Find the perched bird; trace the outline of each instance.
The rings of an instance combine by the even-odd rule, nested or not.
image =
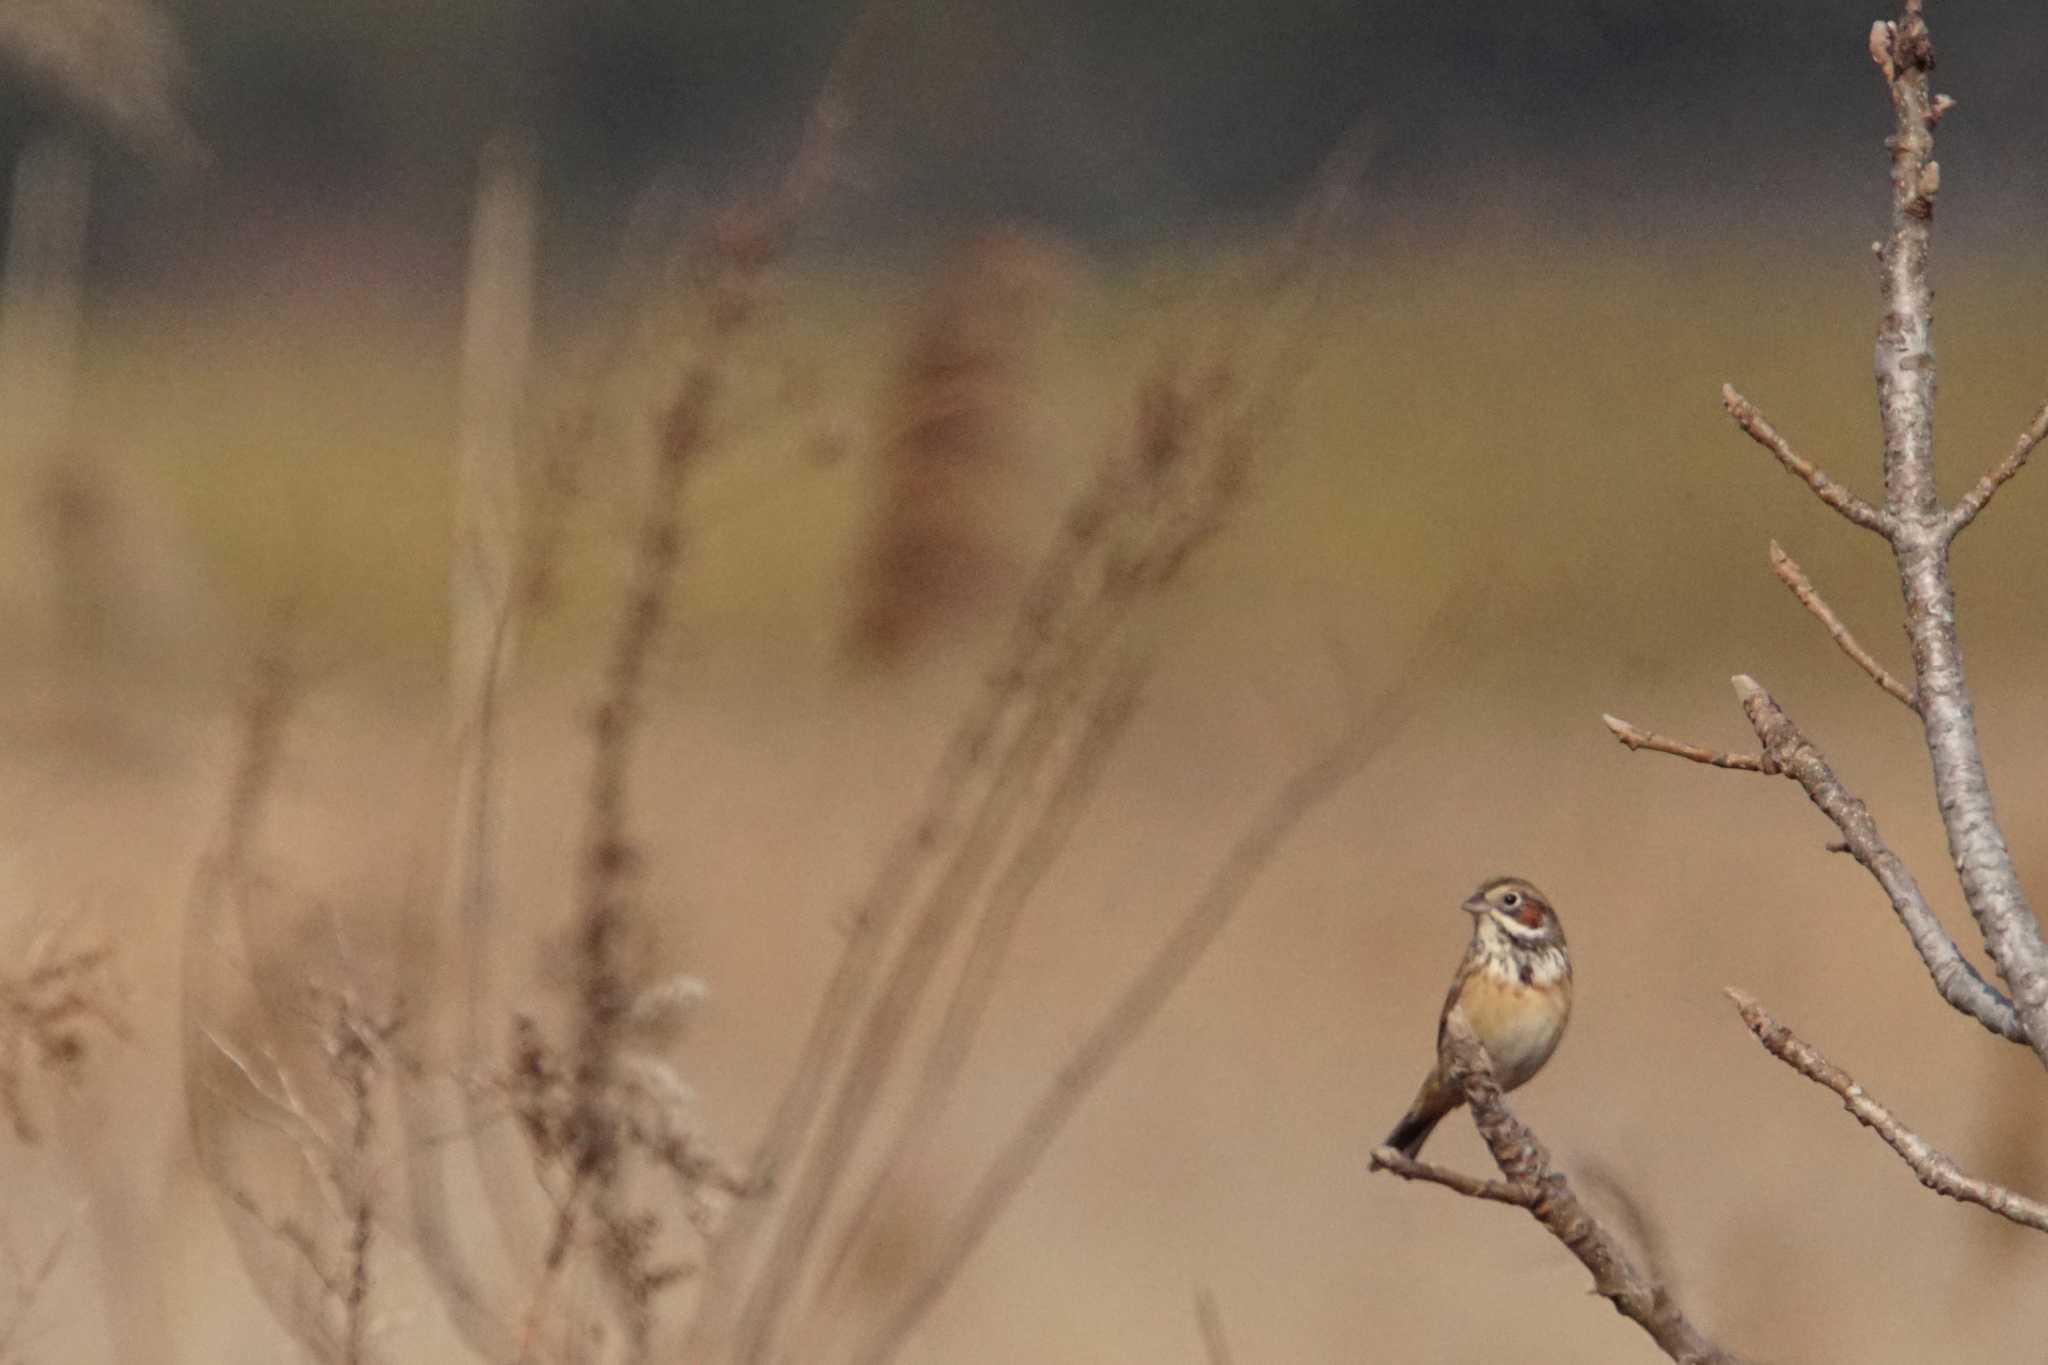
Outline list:
[[[1447,1079],[1443,1019],[1458,1007],[1487,1054],[1502,1091],[1513,1090],[1533,1077],[1555,1051],[1569,1018],[1573,986],[1571,965],[1561,924],[1547,898],[1529,882],[1513,877],[1495,877],[1483,883],[1461,907],[1475,918],[1472,937],[1449,990],[1439,1022],[1437,1062],[1408,1111],[1384,1142],[1412,1160],[1440,1120],[1465,1101],[1461,1089]]]

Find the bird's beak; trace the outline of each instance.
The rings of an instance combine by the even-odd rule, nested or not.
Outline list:
[[[1483,897],[1475,896],[1463,902],[1461,908],[1466,912],[1475,916],[1487,913],[1490,908],[1489,904]]]

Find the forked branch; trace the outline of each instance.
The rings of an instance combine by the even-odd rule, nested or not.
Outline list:
[[[1932,223],[1941,176],[1933,155],[1934,128],[1948,106],[1931,92],[1932,47],[1920,0],[1904,0],[1898,20],[1873,28],[1870,44],[1893,106],[1891,223],[1878,255],[1884,300],[1875,353],[1890,541],[1899,573],[1919,701],[1937,800],[1960,884],[1990,955],[2008,986],[2024,1037],[2048,1066],[2048,948],[2018,877],[1994,808],[1963,664],[1947,550],[1955,532],[2024,461],[2033,444],[2028,440],[1974,493],[1950,510],[1940,506],[1933,440],[1935,361],[1931,340],[1932,292],[1928,268]]]
[[[1941,505],[1932,442],[1935,385],[1929,257],[1932,223],[1942,175],[1932,153],[1935,128],[1954,103],[1929,88],[1934,55],[1920,0],[1902,0],[1899,16],[1870,30],[1868,51],[1880,70],[1893,111],[1890,230],[1877,247],[1883,299],[1874,366],[1883,437],[1884,505],[1876,509],[1802,457],[1733,386],[1723,386],[1723,404],[1740,427],[1848,521],[1880,534],[1893,551],[1914,667],[1910,683],[1891,675],[1849,633],[1792,560],[1773,544],[1773,569],[1865,673],[1920,714],[1938,806],[1962,891],[2010,997],[1983,980],[1940,926],[1901,860],[1882,842],[1866,808],[1843,788],[1824,758],[1751,678],[1736,678],[1737,691],[1763,745],[1760,770],[1781,772],[1797,781],[1843,834],[1842,845],[1878,878],[1946,1001],[2001,1036],[2026,1043],[2048,1066],[2048,943],[2025,895],[1995,812],[1963,664],[1948,557],[1951,542],[2048,437],[2048,404],[2038,411],[2009,454],[1952,507]],[[1712,752],[1644,737],[1609,717],[1622,742],[1715,763]]]
[[[1632,1262],[1620,1243],[1583,1205],[1562,1173],[1554,1171],[1546,1146],[1507,1107],[1486,1053],[1460,1010],[1452,1010],[1444,1019],[1443,1045],[1449,1052],[1451,1078],[1461,1086],[1478,1128],[1506,1181],[1481,1180],[1408,1159],[1385,1147],[1374,1153],[1374,1163],[1406,1178],[1426,1180],[1474,1197],[1522,1206],[1593,1275],[1595,1292],[1608,1299],[1618,1312],[1641,1327],[1667,1356],[1686,1365],[1739,1365],[1741,1358],[1724,1350],[1690,1321],[1665,1288]]]
[[[1883,1104],[1872,1098],[1852,1076],[1773,1018],[1759,1001],[1738,989],[1730,988],[1726,991],[1745,1023],[1765,1049],[1801,1075],[1838,1095],[1849,1113],[1876,1134],[1901,1157],[1924,1186],[1947,1197],[1986,1208],[2015,1223],[2040,1231],[2048,1231],[2048,1205],[1998,1184],[1965,1174],[1956,1163],[1898,1120]]]
[[[1865,804],[1845,788],[1819,749],[1809,741],[1765,689],[1746,674],[1732,680],[1736,693],[1774,770],[1800,784],[1814,804],[1836,825],[1845,847],[1880,883],[1944,1000],[2001,1037],[2024,1042],[2025,1036],[2011,1001],[1978,974],[1937,919],[1905,863],[1886,843]]]

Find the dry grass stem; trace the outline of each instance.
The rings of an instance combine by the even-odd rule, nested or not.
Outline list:
[[[1647,749],[1680,757],[1700,764],[1732,770],[1763,773],[1771,771],[1762,755],[1724,752],[1691,744],[1658,734],[1644,731],[1611,714],[1603,714],[1602,720],[1618,740],[1631,750]]]
[[[1416,704],[1412,689],[1404,685],[1361,711],[1337,743],[1286,781],[1233,844],[1198,898],[1141,970],[1133,976],[1017,1124],[935,1240],[935,1249],[901,1303],[854,1357],[859,1365],[881,1365],[897,1356],[935,1303],[942,1297],[1089,1094],[1144,1031],[1235,916],[1251,889],[1293,832],[1389,743]]]
[[[796,1181],[770,1252],[741,1313],[737,1359],[761,1359],[777,1329],[849,1152],[865,1130],[882,1082],[896,1062],[908,1020],[946,943],[950,941],[1060,736],[1071,729],[1078,683],[1142,605],[1170,586],[1191,554],[1218,530],[1244,483],[1253,409],[1220,362],[1185,377],[1169,367],[1142,391],[1136,430],[1123,457],[1109,464],[1070,514],[1022,609],[1008,657],[993,675],[988,693],[952,737],[926,807],[888,858],[853,917],[853,933],[764,1143],[759,1176],[771,1180],[826,1100],[825,1080],[848,1045],[847,1023],[864,999],[870,1012],[832,1104],[824,1138]],[[911,938],[883,983],[873,985],[884,945],[920,881],[931,887],[919,902]]]
[[[257,951],[266,927],[260,913],[274,898],[255,869],[260,821],[275,782],[296,684],[278,646],[262,655],[241,716],[242,744],[219,833],[201,869],[186,918],[184,1075],[194,1154],[213,1191],[226,1209],[244,1269],[274,1315],[316,1359],[354,1365],[372,1359],[374,1264],[381,1242],[376,1194],[385,1129],[380,1117],[380,1091],[409,1069],[392,1050],[402,1021],[396,1008],[373,1010],[362,1004],[356,987],[293,981],[290,996],[268,980]],[[230,1136],[228,1115],[283,1142],[316,1209],[311,1215],[281,1210],[253,1190],[240,1167],[250,1154]],[[262,1042],[243,1048],[210,1019],[223,1009],[216,969],[237,934]],[[287,1052],[317,1051],[319,1063],[300,1078]]]
[[[587,796],[576,943],[577,1032],[569,1072],[570,1105],[557,1152],[566,1157],[573,1179],[550,1236],[545,1265],[550,1275],[561,1265],[584,1219],[597,1224],[599,1263],[626,1325],[635,1358],[644,1352],[651,1328],[653,1294],[667,1283],[646,1260],[649,1238],[644,1217],[625,1207],[622,1168],[625,1144],[618,1098],[617,1068],[634,992],[618,945],[633,915],[640,857],[628,830],[629,767],[643,715],[647,666],[669,611],[674,572],[681,550],[681,497],[687,474],[701,450],[721,378],[713,360],[702,360],[687,368],[662,425],[646,520],[641,529],[633,573],[593,723],[592,774]]]
[[[1463,1177],[1454,1182],[1404,1170],[1424,1163],[1381,1163],[1405,1177],[1427,1179],[1473,1196],[1521,1205],[1592,1273],[1595,1292],[1609,1300],[1618,1312],[1641,1327],[1667,1356],[1686,1365],[1739,1365],[1741,1358],[1722,1348],[1690,1321],[1665,1287],[1638,1268],[1612,1234],[1582,1205],[1563,1174],[1553,1169],[1548,1149],[1507,1107],[1485,1051],[1460,1010],[1445,1016],[1443,1038],[1454,1078],[1461,1085],[1481,1135],[1506,1181],[1505,1186]],[[1500,1197],[1508,1191],[1528,1192],[1528,1199]]]
[[[867,1237],[889,1194],[900,1194],[928,1149],[973,1049],[1024,908],[1067,845],[1136,711],[1147,670],[1142,663],[1126,661],[1111,668],[1109,680],[1092,696],[1086,716],[1059,759],[1049,789],[1034,804],[1033,818],[984,897],[965,958],[907,1105],[894,1123],[894,1134],[855,1211],[838,1234],[819,1294],[828,1295]]]
[[[1775,1020],[1754,997],[1730,987],[1727,992],[1748,1028],[1766,1050],[1801,1075],[1838,1095],[1850,1114],[1875,1133],[1900,1156],[1924,1186],[1947,1197],[1987,1209],[2015,1223],[2039,1231],[2048,1231],[2048,1204],[1987,1180],[1966,1175],[1952,1160],[1902,1124],[1886,1107],[1866,1093],[1853,1077]]]
[[[62,1260],[70,1239],[72,1228],[67,1222],[33,1265],[25,1265],[17,1258],[11,1245],[0,1239],[0,1256],[4,1256],[8,1282],[4,1304],[0,1306],[0,1365],[25,1365],[27,1357],[21,1353],[26,1345],[27,1328],[31,1316]]]
[[[1669,1244],[1662,1225],[1615,1170],[1604,1162],[1592,1161],[1582,1164],[1581,1183],[1613,1204],[1626,1231],[1640,1253],[1650,1278],[1675,1296],[1679,1288]]]
[[[1824,627],[1840,649],[1848,657],[1883,690],[1917,713],[1919,706],[1913,690],[1894,676],[1859,643],[1814,587],[1796,561],[1775,542],[1771,541],[1769,553],[1773,571],[1801,603]]]
[[[1197,1290],[1194,1297],[1196,1319],[1202,1338],[1207,1365],[1234,1365],[1234,1357],[1219,1304],[1213,1291],[1204,1287]]]
[[[536,1145],[538,1158],[565,1160],[571,1175],[544,1252],[543,1275],[556,1273],[587,1222],[595,1234],[596,1265],[610,1290],[633,1359],[643,1358],[652,1340],[654,1299],[686,1273],[651,1259],[661,1225],[656,1215],[629,1207],[623,1164],[629,1152],[651,1145],[657,1162],[692,1170],[665,1133],[632,1121],[619,1065],[636,993],[621,955],[620,938],[636,913],[634,895],[641,854],[628,833],[629,770],[642,719],[648,662],[668,614],[682,538],[682,494],[689,474],[706,452],[734,345],[754,317],[764,276],[781,261],[798,222],[825,187],[844,116],[843,52],[785,177],[764,200],[734,204],[718,217],[693,257],[692,274],[705,305],[703,335],[670,392],[657,437],[654,472],[625,602],[593,723],[592,774],[587,799],[576,939],[577,1034],[567,1068],[569,1111],[559,1129],[528,1128],[554,1145]]]
[[[767,1254],[738,1319],[736,1359],[755,1365],[771,1352],[802,1283],[806,1264],[818,1251],[817,1229],[872,1118],[884,1084],[900,1059],[910,1023],[946,949],[974,906],[974,897],[1018,819],[1029,810],[1041,770],[1075,724],[1074,711],[1097,660],[1138,611],[1173,583],[1191,554],[1215,534],[1241,489],[1250,452],[1246,402],[1223,369],[1210,369],[1178,382],[1168,373],[1142,391],[1134,439],[1122,469],[1110,475],[1109,515],[1054,551],[1058,578],[1026,607],[1012,697],[1000,697],[993,716],[999,723],[1012,702],[1021,713],[1008,737],[985,750],[987,780],[951,849],[920,840],[906,869],[914,878],[929,861],[937,877],[919,902],[903,948],[872,996],[812,1153],[796,1179]],[[878,922],[860,926],[879,940]],[[899,911],[886,905],[884,925]]]
[[[1073,614],[1102,542],[1131,490],[1122,466],[1110,466],[1069,513],[1030,590],[1006,658],[991,672],[988,687],[951,734],[919,811],[879,863],[876,874],[848,917],[848,941],[814,1013],[809,1033],[757,1148],[754,1169],[758,1181],[776,1183],[808,1130],[824,1097],[826,1081],[851,1040],[851,1019],[871,987],[885,945],[912,889],[957,845],[977,813],[976,792],[990,770],[1005,762],[1011,742],[1000,739],[1029,707],[1055,662],[1055,627]],[[752,1220],[742,1214],[725,1245],[737,1247]]]
[[[1253,448],[1271,425],[1279,395],[1273,383],[1245,384],[1236,344],[1225,344],[1195,366],[1167,362],[1141,392],[1135,438],[1072,507],[1024,599],[1012,640],[985,693],[952,735],[921,810],[889,852],[850,918],[849,939],[758,1151],[757,1181],[790,1191],[785,1203],[762,1198],[739,1210],[712,1257],[706,1312],[692,1338],[696,1355],[759,1362],[779,1339],[845,1161],[866,1130],[880,1082],[900,1060],[906,1019],[926,988],[932,959],[961,924],[1024,802],[1013,793],[1032,786],[1053,737],[1067,730],[1079,693],[1073,686],[1143,604],[1173,581],[1191,554],[1220,528],[1246,481]],[[913,902],[919,906],[907,949],[883,978],[884,953]],[[768,1252],[744,1290],[740,1278],[771,1209],[779,1210]],[[823,1134],[793,1177],[785,1172],[822,1116]],[[869,1021],[857,1034],[852,1022],[865,1005]],[[740,1302],[733,1319],[721,1307]]]
[[[1796,453],[1785,439],[1752,404],[1730,385],[1723,385],[1722,402],[1730,417],[1755,441],[1773,454],[1785,469],[1809,485],[1820,500],[1856,525],[1881,534],[1889,534],[1890,522],[1888,516]]]
[[[237,1245],[254,1282],[279,1319],[316,1358],[342,1365],[360,1365],[371,1358],[373,1258],[378,1243],[377,1174],[379,1077],[396,1068],[389,1045],[401,1026],[397,1014],[373,1015],[363,1009],[350,991],[315,990],[331,1007],[319,1041],[338,1121],[323,1119],[320,1105],[294,1081],[290,1066],[267,1048],[254,1057],[208,1029],[203,1036],[235,1079],[208,1082],[208,1093],[246,1119],[288,1142],[321,1208],[316,1219],[277,1210],[254,1194],[214,1152],[202,1159],[219,1196],[264,1235],[259,1242],[238,1235]],[[273,1255],[280,1246],[292,1255],[282,1264]]]

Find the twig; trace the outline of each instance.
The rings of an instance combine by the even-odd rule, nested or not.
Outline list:
[[[1233,1365],[1234,1357],[1220,1309],[1213,1291],[1205,1286],[1195,1290],[1194,1307],[1208,1365]]]
[[[1403,1155],[1395,1148],[1382,1146],[1371,1153],[1370,1170],[1387,1170],[1405,1179],[1441,1185],[1467,1197],[1503,1203],[1524,1208],[1532,1207],[1541,1192],[1535,1187],[1518,1182],[1486,1179]]]
[[[1913,689],[1898,679],[1859,643],[1821,596],[1796,561],[1773,539],[1769,552],[1773,571],[1801,603],[1825,628],[1841,650],[1881,688],[1910,709],[1920,710]]]
[[[1764,688],[1748,675],[1737,675],[1732,685],[1775,770],[1798,783],[1841,833],[1846,850],[1878,880],[1944,1000],[2001,1037],[2024,1042],[2026,1037],[2012,1002],[1978,974],[1937,919],[1905,863],[1885,842],[1866,806],[1847,791],[1818,749],[1805,737]]]
[[[1603,721],[1618,740],[1631,750],[1647,749],[1680,757],[1705,765],[1731,770],[1765,773],[1771,772],[1762,755],[1723,752],[1679,741],[1662,735],[1644,731],[1611,714],[1602,714]]]
[[[1724,384],[1722,391],[1723,404],[1730,417],[1755,441],[1773,454],[1784,468],[1809,485],[1821,501],[1855,524],[1881,534],[1890,534],[1889,514],[1878,509],[1796,453],[1785,439],[1752,404],[1730,385]]]
[[[1687,1318],[1667,1290],[1637,1268],[1616,1239],[1583,1206],[1562,1174],[1553,1170],[1548,1149],[1507,1107],[1486,1053],[1461,1010],[1452,1010],[1444,1020],[1442,1039],[1449,1056],[1452,1077],[1461,1085],[1480,1133],[1510,1187],[1532,1192],[1526,1206],[1531,1215],[1578,1259],[1593,1276],[1595,1292],[1608,1299],[1620,1313],[1641,1327],[1667,1356],[1686,1365],[1737,1365],[1741,1358],[1722,1349]],[[1483,1188],[1494,1183],[1473,1181]]]
[[[1873,1131],[1904,1160],[1924,1186],[1949,1198],[1981,1206],[2019,1225],[2048,1232],[2048,1204],[1987,1180],[1966,1175],[1953,1160],[1904,1125],[1882,1104],[1868,1095],[1853,1077],[1775,1020],[1755,998],[1733,987],[1726,990],[1746,1025],[1767,1051],[1803,1076],[1838,1095],[1853,1118]]]
[[[1945,533],[1951,540],[1981,512],[2000,488],[2024,468],[2035,448],[2048,434],[2048,403],[2044,403],[2003,460],[1989,471],[1949,510]]]

